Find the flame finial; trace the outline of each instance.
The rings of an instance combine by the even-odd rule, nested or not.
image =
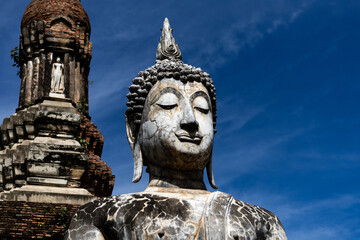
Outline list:
[[[182,56],[179,48],[175,41],[174,37],[172,35],[172,30],[170,26],[168,18],[165,18],[163,25],[162,31],[162,35],[159,42],[156,54],[156,58],[159,60],[169,59],[172,60],[181,60]]]

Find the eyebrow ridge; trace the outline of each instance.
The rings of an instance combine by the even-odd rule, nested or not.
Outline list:
[[[197,91],[193,93],[190,97],[190,101],[193,102],[193,101],[196,97],[200,96],[204,97],[208,104],[211,111],[212,111],[212,106],[210,102],[209,96],[205,92],[200,90],[201,91]]]
[[[179,99],[183,98],[183,95],[176,89],[172,87],[167,87],[165,88],[164,88],[156,94],[152,101],[150,103],[151,105],[155,103],[158,100],[162,94],[167,93],[172,93],[176,95]]]

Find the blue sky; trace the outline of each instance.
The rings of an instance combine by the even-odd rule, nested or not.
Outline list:
[[[138,72],[154,64],[156,50],[164,17],[168,17],[176,40],[182,52],[184,62],[199,67],[208,72],[214,79],[218,97],[218,121],[213,158],[215,179],[220,191],[229,193],[238,199],[269,209],[280,217],[290,240],[318,240],[359,239],[360,229],[360,113],[359,109],[360,75],[360,0],[291,0],[276,0],[268,1],[252,0],[164,1],[82,0],[83,5],[90,17],[92,27],[93,57],[89,79],[95,82],[90,87],[90,112],[93,121],[102,131],[105,141],[102,159],[111,166],[116,177],[116,183],[113,194],[141,191],[147,186],[147,175],[137,184],[131,183],[133,167],[131,153],[126,139],[124,117],[127,88]],[[29,1],[22,0],[2,1],[0,12],[0,103],[0,119],[12,115],[17,107],[20,82],[9,58],[9,51],[19,43],[21,17]]]

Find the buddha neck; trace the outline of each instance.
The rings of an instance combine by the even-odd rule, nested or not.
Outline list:
[[[157,166],[149,165],[146,170],[149,173],[150,177],[148,188],[150,187],[175,188],[195,189],[202,190],[207,190],[203,180],[203,171],[185,171],[173,169],[165,169]]]

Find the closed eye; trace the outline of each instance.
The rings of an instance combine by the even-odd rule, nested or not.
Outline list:
[[[195,107],[195,109],[205,114],[207,114],[209,111],[209,109],[199,108],[201,107]]]
[[[166,110],[170,110],[178,106],[177,104],[167,105],[157,104],[157,105]]]

